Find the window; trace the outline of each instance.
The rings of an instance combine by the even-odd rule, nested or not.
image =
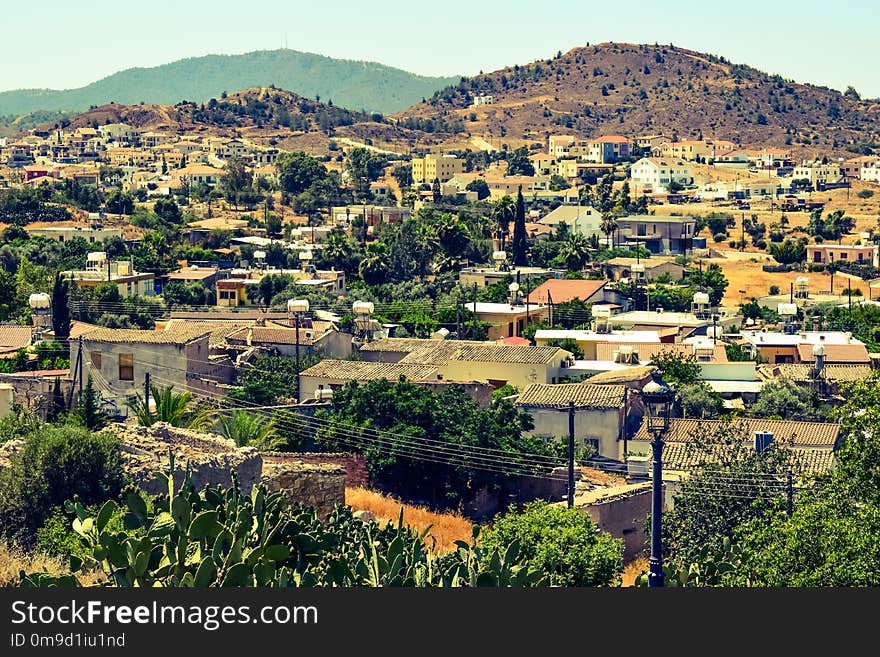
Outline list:
[[[101,365],[102,361],[100,352],[91,352],[91,360],[93,367],[100,371]]]
[[[118,364],[119,366],[119,381],[134,381],[134,367],[133,354],[119,354]]]
[[[839,256],[839,259],[843,260],[847,260],[848,259],[848,255],[846,252],[842,252]]]

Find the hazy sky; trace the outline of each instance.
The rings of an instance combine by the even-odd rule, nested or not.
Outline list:
[[[715,54],[796,80],[841,89],[853,84],[863,96],[880,97],[880,70],[875,50],[880,19],[875,0],[769,0],[646,2],[638,0],[471,1],[453,0],[430,2],[391,0],[260,0],[253,2],[182,0],[145,0],[141,2],[46,0],[39,2],[9,2],[0,15],[0,89],[78,87],[130,66],[154,66],[181,58],[211,54],[232,54],[283,47],[341,58],[375,61],[425,75],[468,75],[516,64],[524,64],[576,46],[607,41],[672,44]]]

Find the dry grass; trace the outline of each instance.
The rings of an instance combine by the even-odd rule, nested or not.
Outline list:
[[[30,554],[20,548],[0,542],[0,587],[12,587],[17,585],[21,571],[28,573],[46,573],[54,575],[61,575],[68,572],[65,560],[40,553]],[[78,575],[78,580],[82,586],[97,586],[103,579],[98,572],[85,575]]]
[[[464,517],[450,513],[442,514],[430,511],[422,507],[410,505],[377,492],[359,488],[346,488],[346,504],[355,510],[364,510],[373,513],[378,521],[397,521],[402,507],[404,514],[404,523],[421,531],[430,526],[429,538],[428,543],[437,552],[445,552],[454,547],[454,541],[459,540],[470,541],[472,534],[472,523]]]
[[[635,581],[637,577],[648,569],[648,557],[640,557],[625,565],[622,576],[622,586],[627,587],[635,586]]]

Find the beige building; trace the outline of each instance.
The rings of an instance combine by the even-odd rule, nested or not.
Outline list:
[[[541,322],[548,319],[549,307],[544,305],[519,303],[515,304],[501,303],[478,302],[465,305],[468,309],[474,313],[478,322],[484,322],[490,324],[488,331],[488,339],[493,340],[508,337],[521,336],[526,326],[531,323]]]
[[[188,330],[175,329],[175,331],[92,328],[82,334],[82,363],[84,374],[92,376],[94,386],[107,399],[111,400],[121,412],[125,413],[126,401],[137,394],[143,396],[145,374],[150,373],[153,385],[162,388],[172,385],[178,393],[191,389],[213,391],[217,383],[229,383],[233,377],[228,358],[211,356],[209,342],[211,329],[195,324]],[[70,341],[71,373],[73,378],[78,354],[79,342]]]
[[[574,403],[574,418],[575,440],[585,447],[592,447],[595,455],[615,459],[620,459],[620,444],[627,432],[627,418],[632,405],[641,410],[641,404],[631,404],[634,397],[625,385],[597,385],[589,383],[574,383],[553,385],[533,384],[525,388],[514,403],[518,409],[531,415],[534,421],[534,429],[529,433],[546,438],[567,438],[569,434],[569,402]],[[642,417],[638,411],[634,416],[633,428],[637,427]]]
[[[834,183],[838,182],[842,177],[840,164],[832,163],[823,164],[819,162],[804,162],[802,165],[795,167],[792,172],[792,180],[807,180],[814,186],[821,184]]]
[[[434,380],[438,380],[436,366],[412,364],[405,364],[327,359],[303,371],[300,376],[300,402],[317,398],[320,390],[335,390],[351,382],[364,382],[383,379],[396,382],[402,377],[409,381],[416,382]]]
[[[431,366],[435,369],[438,380],[464,382],[483,382],[497,388],[510,384],[522,389],[533,383],[558,383],[563,377],[563,370],[574,361],[571,353],[560,348],[548,346],[536,347],[528,345],[518,346],[500,344],[495,342],[400,338],[385,338],[359,346],[359,355],[367,361]]]
[[[155,292],[155,276],[152,272],[140,273],[135,271],[130,261],[123,260],[115,261],[108,259],[105,252],[92,252],[87,255],[87,266],[85,270],[70,270],[61,273],[80,288],[94,288],[109,283],[115,283],[122,297],[147,296],[153,296]]]
[[[58,222],[53,224],[42,224],[35,227],[25,227],[28,235],[42,237],[60,242],[67,242],[76,237],[80,237],[90,244],[117,237],[123,238],[123,228],[107,227],[98,228],[86,225],[68,224]]]
[[[464,161],[453,155],[426,154],[424,158],[413,158],[412,163],[413,184],[431,184],[436,178],[441,183],[446,182],[455,176],[464,172]]]

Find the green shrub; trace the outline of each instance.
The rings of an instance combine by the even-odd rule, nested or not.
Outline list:
[[[33,543],[37,530],[59,505],[76,495],[84,505],[96,504],[118,495],[125,481],[117,438],[101,432],[94,434],[84,427],[68,425],[44,425],[40,430],[26,438],[21,449],[12,456],[10,467],[0,469],[0,535],[28,546]]]
[[[586,513],[541,501],[529,503],[521,513],[512,508],[505,514],[500,516],[483,534],[483,546],[490,552],[496,549],[503,551],[507,545],[518,543],[520,564],[547,574],[551,585],[574,586],[611,586],[618,585],[623,566],[622,541],[605,532],[599,533],[591,518]]]
[[[713,235],[713,240],[717,243],[724,242],[727,238],[728,240],[728,235],[729,234],[721,232],[723,233],[717,233]]]

